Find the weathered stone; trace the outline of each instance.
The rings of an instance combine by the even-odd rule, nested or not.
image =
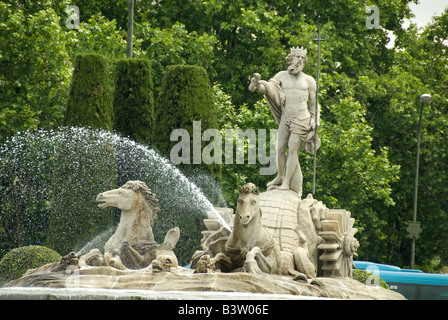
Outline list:
[[[319,124],[320,114],[316,97],[316,80],[302,71],[307,60],[307,49],[297,47],[291,49],[290,54],[285,58],[290,67],[285,71],[279,71],[270,81],[261,80],[261,74],[255,73],[249,86],[251,92],[258,90],[264,94],[273,116],[278,125],[277,147],[277,164],[278,170],[276,178],[267,184],[268,189],[277,188],[284,190],[292,190],[301,197],[302,193],[303,177],[298,158],[299,153],[302,148],[307,152],[313,154],[320,146],[321,142],[317,134],[317,128]],[[307,102],[309,99],[309,107]]]
[[[405,299],[401,294],[380,287],[368,286],[350,278],[331,278],[321,277],[312,282],[293,281],[291,277],[267,274],[259,274],[236,272],[238,273],[196,273],[192,270],[181,267],[171,268],[171,272],[153,272],[152,267],[138,270],[119,270],[110,266],[90,267],[84,267],[73,273],[67,273],[63,271],[55,272],[50,271],[58,263],[46,265],[40,268],[28,271],[24,276],[7,284],[7,287],[34,287],[67,288],[131,289],[161,291],[182,291],[186,292],[201,291],[277,294],[284,294],[319,298],[352,299],[367,299],[396,300]]]
[[[119,269],[138,269],[147,267],[152,261],[160,256],[170,255],[174,264],[177,266],[177,258],[173,251],[179,239],[180,231],[177,227],[173,228],[168,231],[162,244],[158,244],[154,241],[154,237],[152,228],[157,218],[158,206],[158,201],[156,197],[145,183],[141,181],[129,181],[120,188],[100,193],[96,199],[99,208],[103,209],[111,206],[116,207],[122,210],[120,221],[116,231],[105,244],[104,257],[98,249],[92,249],[88,254],[81,256],[79,260],[81,265],[109,265]]]

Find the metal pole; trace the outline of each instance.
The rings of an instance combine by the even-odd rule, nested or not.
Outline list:
[[[315,126],[314,143],[314,147],[313,170],[313,179],[312,194],[315,195],[316,177],[316,161],[317,147],[316,149],[317,141],[318,119],[318,101],[319,83],[320,61],[320,51],[321,41],[325,41],[326,40],[325,33],[323,38],[320,37],[320,26],[319,24],[317,39],[315,38],[315,34],[313,31],[313,41],[317,41],[318,43],[318,47],[317,68],[316,81],[315,114]]]
[[[418,128],[417,145],[416,166],[415,178],[414,185],[414,195],[413,216],[413,222],[416,222],[417,208],[418,187],[419,169],[419,156],[420,152],[421,132],[421,128],[423,112],[423,101],[421,104],[419,122]]]
[[[431,96],[427,94],[423,94],[420,98],[421,104],[419,120],[417,136],[417,147],[416,164],[416,168],[414,186],[414,192],[413,215],[413,223],[416,223],[417,211],[418,188],[419,168],[420,143],[421,141],[421,130],[424,104],[430,103]],[[415,263],[415,246],[416,236],[412,236],[411,256],[411,260],[410,265],[411,269],[414,269]]]
[[[133,35],[133,20],[134,4],[134,0],[128,0],[128,22],[127,41],[127,51],[126,49],[127,58],[132,58],[132,54],[133,40],[132,41]]]
[[[416,168],[414,184],[414,192],[413,215],[413,220],[414,224],[416,221],[417,209],[418,187],[419,165],[420,143],[421,127],[423,111],[423,101],[421,104],[419,121],[417,137],[417,147],[416,164]],[[414,236],[412,237],[411,256],[411,260],[410,265],[411,269],[414,269],[415,261],[415,245],[416,237]]]

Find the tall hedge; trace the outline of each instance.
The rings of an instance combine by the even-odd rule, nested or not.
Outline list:
[[[198,182],[198,178],[203,171],[206,176],[213,180],[219,179],[220,165],[210,164],[193,164],[193,121],[201,121],[201,131],[217,127],[217,112],[214,103],[212,90],[206,70],[200,66],[184,65],[173,65],[166,68],[162,82],[158,102],[155,107],[156,118],[154,129],[153,144],[160,153],[169,159],[171,150],[180,141],[170,141],[171,132],[176,129],[184,129],[188,131],[190,138],[190,164],[182,164],[176,165],[191,181]],[[197,245],[202,237],[201,231],[205,228],[202,222],[203,217],[198,217],[197,208],[193,205],[183,204],[183,201],[165,206],[161,200],[160,218],[163,214],[165,221],[172,221],[181,228],[180,240],[176,248],[176,254],[181,263],[189,262],[194,252],[200,249]],[[198,185],[208,199],[209,189],[206,183]],[[209,142],[202,142],[202,148]]]
[[[109,72],[109,66],[106,57],[93,53],[79,54],[75,59],[73,75],[68,103],[64,121],[64,126],[87,126],[95,128],[101,128],[109,130],[113,130],[113,95]]]
[[[169,158],[171,149],[179,142],[174,141],[170,141],[170,136],[173,130],[178,129],[184,129],[188,131],[190,136],[190,156],[190,165],[186,165],[180,166],[183,171],[189,168],[199,167],[214,174],[218,171],[218,166],[214,165],[206,165],[202,163],[199,165],[193,165],[193,121],[201,121],[201,131],[212,128],[217,128],[217,111],[214,104],[212,90],[206,70],[200,66],[188,65],[173,65],[167,67],[163,79],[160,91],[160,95],[156,109],[156,115],[155,128],[153,142],[157,149],[165,156]],[[202,143],[202,149],[206,143]]]
[[[152,79],[151,64],[148,59],[132,58],[130,59],[122,59],[117,62],[115,73],[115,86],[113,108],[114,106],[114,129],[124,135],[129,137],[134,140],[145,143],[149,143],[151,138],[154,122],[153,80]]]

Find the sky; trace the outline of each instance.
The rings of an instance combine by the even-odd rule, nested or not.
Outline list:
[[[415,17],[411,19],[412,22],[417,24],[417,28],[422,28],[432,21],[431,20],[434,15],[440,15],[448,5],[448,0],[420,0],[418,5],[413,3],[409,4],[410,9],[411,9],[415,16]],[[387,46],[389,48],[394,48],[395,36],[391,31],[389,34],[390,41],[391,40]],[[405,28],[409,27],[410,21],[406,19],[402,26]]]
[[[431,21],[431,17],[435,15],[439,15],[443,12],[445,7],[448,7],[448,0],[420,0],[418,5],[413,3],[408,5],[411,9],[415,16],[411,21],[417,24],[418,28],[422,28]],[[403,26],[405,27],[409,26],[409,22],[406,20]]]

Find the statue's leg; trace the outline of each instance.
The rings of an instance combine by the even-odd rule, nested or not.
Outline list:
[[[111,255],[108,251],[104,255],[105,260],[109,266],[113,267],[117,269],[122,270],[126,269],[121,260],[120,256],[119,256],[117,251],[113,251],[115,252]]]
[[[298,154],[299,156],[299,150],[301,145],[301,141],[299,135],[295,133],[291,133],[288,143],[288,154],[286,164],[286,172],[285,177],[281,186],[280,185],[280,189],[285,190],[290,190],[290,181],[297,167],[299,170],[298,180],[302,180],[302,174],[299,165]]]
[[[143,268],[143,265],[144,257],[133,248],[128,242],[125,241],[121,244],[120,249],[120,253],[119,255],[124,266],[128,267],[126,268],[137,270]]]
[[[255,260],[255,255],[256,253],[254,249],[258,249],[260,248],[256,247],[251,250],[251,251],[247,253],[246,258],[243,269],[246,272],[251,273],[255,273],[262,274],[263,272],[258,265],[258,263],[256,259]]]
[[[246,260],[244,264],[244,272],[263,274],[264,273],[276,273],[274,269],[275,265],[275,261],[274,261],[268,257],[264,256],[260,248],[255,246],[246,256]]]
[[[79,264],[82,266],[106,266],[108,265],[106,261],[101,253],[99,249],[92,249],[88,254],[82,255],[79,259]]]
[[[216,269],[218,269],[224,272],[229,272],[233,271],[233,261],[228,256],[223,253],[218,253],[217,255],[210,260],[212,265],[214,265]]]
[[[267,184],[267,187],[269,187],[277,185],[281,185],[284,179],[287,158],[286,151],[288,144],[290,133],[289,129],[282,117],[282,121],[280,122],[277,137],[276,151],[277,169],[277,176],[272,181]]]
[[[294,254],[294,258],[295,264],[297,271],[298,271],[304,274],[309,278],[313,278],[316,277],[316,268],[313,263],[312,263],[308,257],[307,251],[305,248],[299,247],[295,249]]]
[[[302,173],[300,165],[300,158],[299,161],[298,165],[297,165],[292,177],[291,178],[289,185],[290,190],[292,190],[297,193],[300,199],[302,198],[302,192],[303,194],[302,188],[303,180]]]

